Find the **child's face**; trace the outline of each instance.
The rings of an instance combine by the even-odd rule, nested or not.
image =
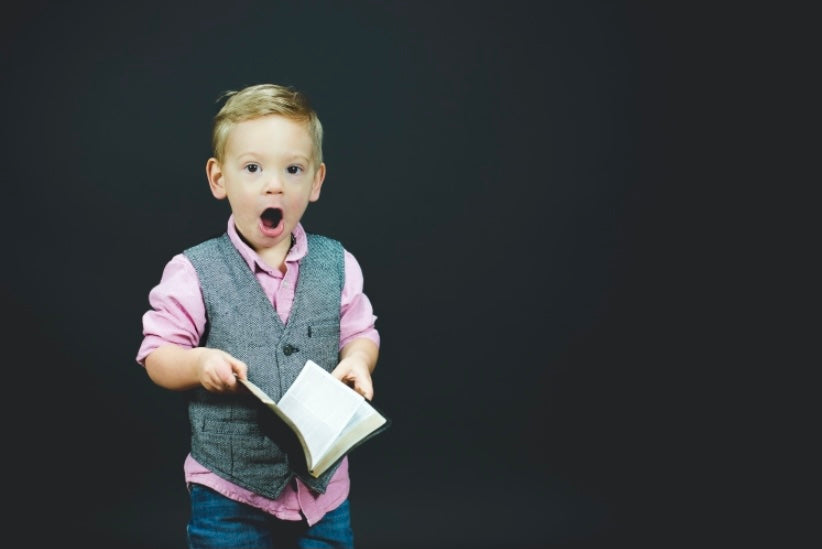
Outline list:
[[[272,115],[236,124],[229,133],[222,163],[211,157],[206,165],[212,194],[219,199],[228,198],[237,229],[253,249],[259,253],[267,249],[289,245],[292,231],[302,217],[309,203],[318,200],[325,173],[325,165],[321,164],[315,168],[313,143],[305,124],[277,115]]]

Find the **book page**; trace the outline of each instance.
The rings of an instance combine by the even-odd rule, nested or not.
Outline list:
[[[305,453],[307,466],[312,475],[318,476],[352,447],[387,422],[386,418],[370,405],[365,398],[315,363],[309,360],[292,385],[281,398],[279,403],[275,403],[265,392],[248,380],[238,380],[292,428],[296,432]]]
[[[328,468],[354,446],[371,433],[386,423],[387,419],[374,408],[363,398],[357,410],[338,437],[336,442],[327,450],[325,455],[320,459],[311,473],[318,475]]]
[[[326,450],[351,420],[364,398],[314,362],[309,360],[295,381],[279,401],[278,406],[290,418],[301,434],[309,453],[309,469],[313,468]]]
[[[297,435],[306,457],[307,465],[311,466],[310,452],[297,426],[289,416],[261,389],[252,382],[246,379],[240,379],[236,379],[241,383],[254,395],[261,401],[288,425]]]

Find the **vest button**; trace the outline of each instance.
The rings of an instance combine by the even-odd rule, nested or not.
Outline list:
[[[283,353],[287,356],[289,356],[299,350],[297,347],[293,346],[290,344],[286,344],[283,348]]]

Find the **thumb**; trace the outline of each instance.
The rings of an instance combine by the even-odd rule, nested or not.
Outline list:
[[[357,380],[355,384],[355,390],[369,401],[373,399],[373,395],[374,393],[373,389],[373,385],[371,381],[366,379],[367,380]]]
[[[237,359],[231,359],[230,364],[233,373],[237,378],[242,379],[247,379],[247,365],[243,362]]]

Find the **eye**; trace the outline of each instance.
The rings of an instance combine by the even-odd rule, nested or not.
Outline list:
[[[262,167],[258,164],[254,163],[250,163],[246,165],[245,165],[243,169],[249,173],[254,174],[258,173],[262,171]]]
[[[294,175],[301,173],[303,170],[302,166],[296,165],[289,165],[286,169],[289,174]]]

